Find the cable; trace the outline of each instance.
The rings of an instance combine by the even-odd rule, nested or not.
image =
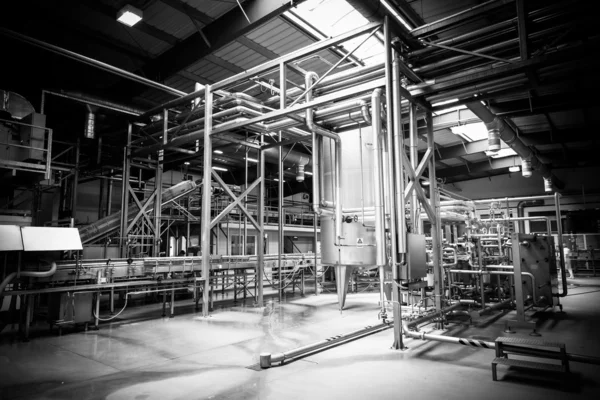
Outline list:
[[[92,311],[94,317],[100,321],[110,321],[116,318],[125,310],[126,306],[127,306],[129,293],[127,293],[125,297],[125,303],[122,309],[115,315],[111,317],[107,318],[102,318],[96,315],[96,313],[94,309]]]

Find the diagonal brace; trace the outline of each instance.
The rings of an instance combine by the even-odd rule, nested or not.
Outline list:
[[[253,182],[241,195],[238,199],[232,191],[231,191],[227,185],[215,171],[211,171],[213,176],[222,187],[225,191],[234,201],[234,202],[225,208],[211,223],[211,229],[215,226],[223,216],[230,212],[237,205],[241,211],[245,214],[255,228],[262,234],[262,230],[259,225],[253,217],[243,205],[239,204],[262,180],[262,177]]]
[[[147,214],[146,215],[146,210],[151,203],[156,202],[155,200],[158,188],[153,191],[153,192],[146,202],[142,205],[135,194],[132,189],[128,185],[128,189],[130,192],[131,196],[134,200],[139,209],[138,213],[130,224],[127,228],[128,233],[137,222],[142,215],[147,222],[151,227],[154,232],[154,225]]]

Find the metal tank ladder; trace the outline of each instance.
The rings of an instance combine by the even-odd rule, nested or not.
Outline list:
[[[513,367],[525,369],[539,370],[562,375],[562,379],[563,389],[566,384],[570,375],[569,362],[565,344],[561,343],[544,342],[539,340],[514,337],[498,337],[495,342],[496,356],[492,363],[492,372],[493,380],[497,382],[497,364]],[[509,354],[514,355],[525,356],[540,359],[535,361],[524,360],[520,359],[508,358]],[[548,359],[560,360],[560,364],[556,363],[543,362]]]

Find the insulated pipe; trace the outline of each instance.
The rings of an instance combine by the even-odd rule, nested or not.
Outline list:
[[[384,198],[383,165],[383,137],[381,115],[381,96],[382,90],[379,88],[373,91],[371,103],[373,120],[372,124],[373,132],[373,171],[374,197],[375,201],[374,205],[375,215],[375,241],[377,246],[376,251],[376,265],[382,267],[386,264],[385,247],[385,221]],[[383,279],[382,275],[379,279]]]
[[[460,307],[461,305],[460,303],[456,303],[438,312],[437,311],[426,316],[413,320],[409,322],[403,320],[403,329],[405,334],[412,329],[416,329],[418,325],[428,322],[443,315]]]
[[[281,353],[277,353],[273,354],[269,353],[260,353],[260,366],[262,369],[271,367],[275,363],[282,363],[286,360],[293,358],[297,358],[310,353],[323,349],[339,345],[348,341],[391,328],[391,324],[386,322],[373,326],[367,326],[361,329],[353,331],[349,333],[337,335],[324,340]]]
[[[498,127],[500,138],[520,156],[524,159],[531,160],[533,168],[538,169],[542,176],[547,179],[551,179],[557,188],[562,189],[564,185],[556,176],[552,174],[551,169],[540,161],[538,157],[523,143],[511,126],[505,123],[503,119],[498,117],[494,114],[484,105],[479,101],[467,103],[467,107],[488,126],[493,125]]]
[[[313,134],[313,143],[315,142],[317,134],[334,140],[335,144],[335,188],[334,192],[335,220],[335,238],[334,243],[339,244],[339,241],[342,237],[342,215],[341,192],[342,158],[342,145],[340,137],[336,134],[319,126],[314,123],[314,110],[307,107],[305,120],[308,128]],[[308,72],[305,77],[305,83],[306,87],[310,87],[317,76],[315,72]],[[318,203],[318,198],[315,198],[315,193],[313,192],[313,210],[319,215],[323,214],[319,206],[315,206],[315,199]],[[322,178],[313,171],[313,191],[317,185]],[[308,91],[305,96],[307,102],[312,101],[312,91]],[[315,153],[313,148],[313,166],[315,163]]]
[[[47,90],[42,90],[42,104],[45,104],[45,95],[49,94],[79,102],[118,112],[135,116],[141,115],[144,111],[128,105],[119,104],[114,102],[96,97],[86,94],[79,93],[62,90],[57,91]],[[41,107],[40,112],[44,114],[44,107]]]
[[[31,277],[42,278],[51,276],[55,273],[57,269],[57,264],[54,262],[50,262],[51,268],[46,271],[20,271],[19,276]],[[8,274],[4,280],[0,284],[0,295],[1,297],[7,285],[11,283],[13,279],[17,276],[18,272],[13,272]]]

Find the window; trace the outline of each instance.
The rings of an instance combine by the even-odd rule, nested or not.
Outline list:
[[[246,250],[245,254],[244,254],[243,249],[243,236],[237,235],[231,237],[231,255],[249,255],[256,255],[256,236],[246,236]]]

